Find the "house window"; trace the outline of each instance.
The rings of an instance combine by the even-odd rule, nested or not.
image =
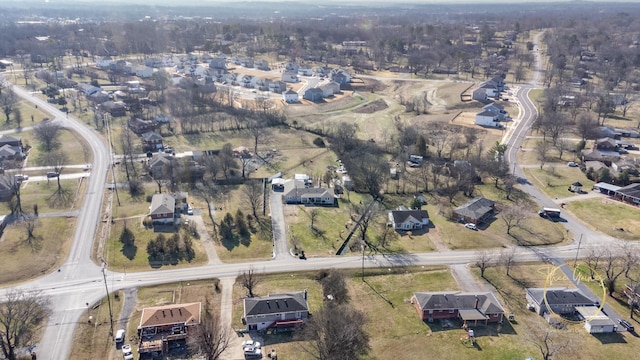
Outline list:
[[[451,314],[453,314],[455,311],[456,310],[450,309],[449,312]]]
[[[433,314],[433,309],[429,309],[429,314]]]

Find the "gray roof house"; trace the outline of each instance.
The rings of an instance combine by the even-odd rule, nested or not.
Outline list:
[[[315,102],[321,100],[325,97],[324,96],[322,89],[318,88],[310,88],[305,91],[303,95],[303,98],[307,100]]]
[[[174,223],[175,203],[175,198],[171,195],[162,193],[164,194],[157,194],[153,195],[151,203],[149,215],[154,223]]]
[[[411,300],[420,315],[421,320],[430,322],[440,319],[460,318],[466,324],[491,323],[498,323],[502,321],[504,312],[503,308],[493,293],[489,292],[480,293],[460,292],[453,291],[449,292],[415,292]]]
[[[408,210],[395,210],[389,211],[388,215],[389,221],[392,225],[395,230],[406,230],[421,229],[429,224],[429,216],[427,210]]]
[[[453,218],[463,222],[479,224],[491,217],[495,209],[495,202],[491,200],[481,197],[477,197],[461,206],[453,210]]]
[[[244,298],[244,311],[242,319],[243,323],[247,325],[247,330],[257,330],[259,331],[270,328],[292,328],[303,324],[309,316],[309,309],[307,301],[307,294],[306,290],[302,292],[279,294],[274,294],[263,297]]]
[[[306,187],[304,181],[296,180],[287,180],[284,184],[284,195],[285,203],[290,204],[328,205],[333,205],[335,202],[335,195],[332,188],[318,188]]]
[[[537,314],[542,315],[547,312],[552,312],[556,314],[573,314],[578,306],[593,306],[597,302],[585,296],[579,289],[557,288],[526,288],[526,298],[529,304],[533,306]]]

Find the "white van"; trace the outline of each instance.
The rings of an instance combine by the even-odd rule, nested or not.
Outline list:
[[[118,330],[117,330],[116,334],[114,338],[114,339],[116,343],[120,343],[124,341],[125,335],[125,331],[124,329],[120,329]]]

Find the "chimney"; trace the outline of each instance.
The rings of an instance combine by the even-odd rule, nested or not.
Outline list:
[[[307,289],[304,289],[304,299],[306,302],[307,298]]]
[[[474,308],[477,309],[478,309],[479,300],[477,295],[476,294],[475,299]]]

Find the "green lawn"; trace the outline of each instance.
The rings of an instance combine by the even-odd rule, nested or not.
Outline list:
[[[552,198],[561,198],[574,196],[578,194],[567,191],[571,184],[577,181],[581,183],[584,191],[589,191],[592,189],[594,182],[588,179],[585,175],[579,168],[569,167],[565,164],[554,167],[546,167],[542,169],[536,168],[525,168],[524,172],[528,180],[532,182],[539,189]]]
[[[583,222],[598,231],[617,238],[628,240],[640,240],[640,209],[636,207],[607,198],[593,199],[571,202],[566,204],[565,209],[573,214]],[[619,229],[624,229],[624,231],[618,230]]]
[[[34,233],[35,238],[31,240],[27,239],[26,223],[15,222],[7,226],[0,239],[0,284],[6,285],[28,280],[53,271],[60,266],[67,256],[75,227],[75,218],[41,218],[36,221],[36,227]]]

